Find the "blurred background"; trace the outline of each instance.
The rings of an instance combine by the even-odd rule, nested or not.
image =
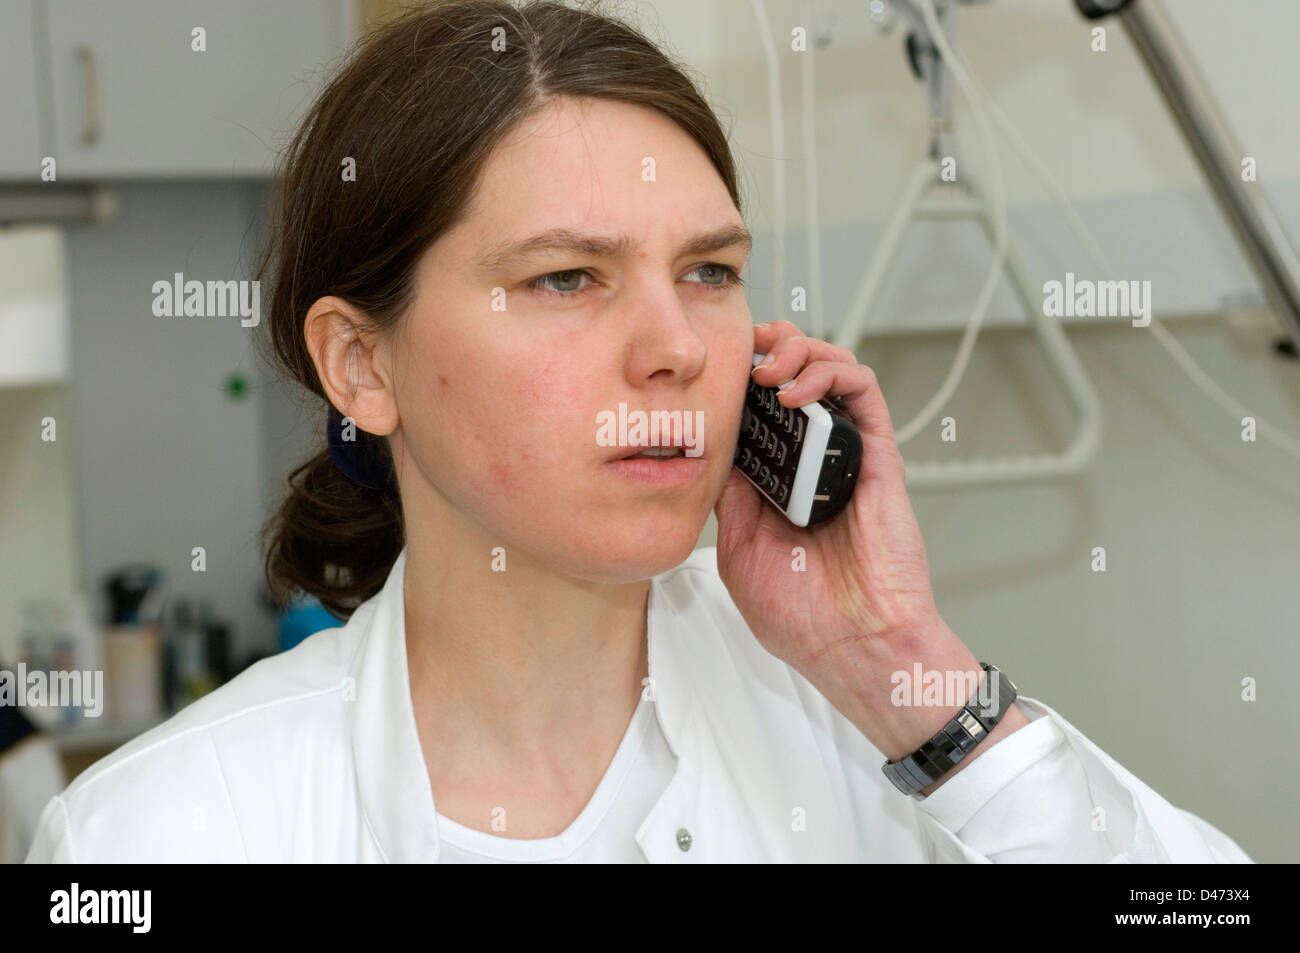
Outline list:
[[[1119,316],[1061,318],[1100,426],[1071,473],[997,478],[942,467],[975,459],[1067,452],[1087,413],[1041,326],[1043,282],[1080,277],[1150,281],[1153,313],[1201,371],[1251,415],[1300,437],[1300,376],[1294,323],[1262,280],[1126,27],[1115,17],[1088,21],[1070,0],[995,0],[957,6],[943,21],[958,55],[1094,235],[1115,273],[1102,275],[1044,185],[996,127],[992,163],[977,132],[980,115],[955,91],[944,147],[974,182],[1002,185],[1008,232],[1038,316],[1000,280],[958,384],[902,446],[941,614],[959,636],[1173,803],[1210,820],[1259,861],[1295,860],[1300,842],[1289,808],[1300,798],[1299,735],[1288,672],[1300,667],[1295,581],[1300,570],[1300,459],[1277,442],[1243,439],[1242,416],[1215,402],[1150,330]],[[0,727],[0,860],[22,859],[29,815],[90,763],[262,658],[336,622],[310,601],[278,611],[264,595],[258,534],[292,467],[323,439],[322,406],[272,376],[259,354],[260,331],[232,318],[160,318],[152,312],[157,280],[249,280],[263,241],[274,157],[348,45],[400,6],[383,0],[0,0],[0,434],[0,668],[103,670],[104,714],[29,705]],[[789,0],[609,2],[690,66],[731,134],[756,246],[745,276],[754,321],[783,317],[829,340],[870,300],[851,346],[878,374],[897,430],[918,416],[947,380],[990,270],[993,245],[975,221],[944,213],[891,232],[889,221],[932,144],[927,88],[906,52],[914,24],[897,3]],[[1287,235],[1300,235],[1300,63],[1292,54],[1300,7],[1286,0],[1177,0],[1162,7],[1255,175],[1249,182]],[[881,282],[866,295],[863,275],[881,250]],[[191,51],[194,28],[204,29],[203,55]],[[712,518],[699,545],[715,541]]]

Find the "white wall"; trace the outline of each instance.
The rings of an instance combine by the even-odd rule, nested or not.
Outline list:
[[[68,226],[68,288],[72,317],[72,408],[80,489],[80,525],[83,579],[96,584],[108,570],[124,562],[145,561],[164,567],[174,592],[206,597],[233,627],[236,653],[274,647],[273,622],[257,605],[261,561],[257,533],[266,510],[260,391],[255,387],[244,400],[229,400],[222,387],[228,373],[240,370],[255,386],[263,372],[252,329],[242,327],[238,317],[157,317],[152,313],[153,283],[181,271],[188,280],[251,278],[251,263],[260,235],[251,225],[257,215],[251,186],[211,184],[127,185],[118,190],[120,213],[111,223]],[[191,550],[198,545],[206,548],[206,573],[191,571]]]

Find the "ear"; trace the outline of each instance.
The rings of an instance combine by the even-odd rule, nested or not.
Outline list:
[[[310,308],[304,323],[304,339],[327,399],[342,415],[353,419],[358,429],[377,435],[387,435],[395,430],[399,422],[388,349],[363,312],[339,297],[327,296],[319,299]]]

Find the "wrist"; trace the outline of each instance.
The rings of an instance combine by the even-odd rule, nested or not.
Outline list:
[[[936,618],[868,637],[840,640],[834,658],[827,659],[818,688],[891,762],[911,753],[945,726],[967,702],[984,675],[978,660],[941,618]]]

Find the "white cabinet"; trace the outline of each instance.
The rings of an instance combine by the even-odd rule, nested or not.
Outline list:
[[[355,0],[119,0],[0,0],[5,21],[0,49],[21,45],[20,34],[32,39],[38,54],[32,70],[15,63],[4,67],[6,75],[35,74],[31,89],[17,98],[38,103],[43,123],[30,116],[7,147],[20,169],[29,168],[37,125],[47,133],[44,152],[57,160],[58,181],[256,177],[271,175],[275,155],[311,102],[319,82],[346,49],[356,29]],[[14,179],[12,168],[0,173]]]
[[[0,178],[36,180],[43,151],[39,126],[37,67],[34,39],[33,10],[34,0],[0,0],[0,125]]]
[[[34,387],[62,382],[68,374],[68,303],[64,278],[66,259],[64,237],[60,229],[50,226],[18,226],[0,229],[0,391],[15,387]],[[3,476],[4,467],[0,467],[0,496],[4,495]]]

